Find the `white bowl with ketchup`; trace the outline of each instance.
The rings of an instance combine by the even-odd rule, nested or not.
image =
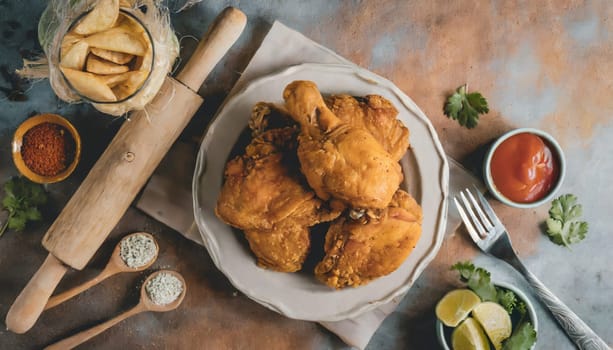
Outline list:
[[[496,140],[487,152],[484,164],[484,176],[486,185],[493,196],[505,204],[516,208],[533,208],[551,200],[562,184],[566,168],[563,151],[557,141],[549,134],[541,130],[530,128],[519,128],[506,133]]]

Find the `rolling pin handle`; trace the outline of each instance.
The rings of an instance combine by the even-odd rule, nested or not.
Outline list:
[[[58,284],[69,268],[51,254],[49,254],[44,262],[19,295],[9,310],[6,317],[6,325],[8,330],[20,334],[24,333],[30,329],[35,323],[41,314],[48,300]]]
[[[246,25],[247,19],[246,15],[238,9],[233,7],[227,7],[223,11],[215,20],[193,53],[190,59],[176,77],[176,79],[192,90],[197,93],[206,78],[217,64],[239,37]]]

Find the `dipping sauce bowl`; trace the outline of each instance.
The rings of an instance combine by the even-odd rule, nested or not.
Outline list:
[[[486,186],[495,198],[507,205],[519,208],[533,208],[551,200],[560,187],[565,176],[566,166],[563,152],[557,141],[549,134],[541,130],[530,128],[519,128],[506,133],[496,140],[487,152],[483,170]]]

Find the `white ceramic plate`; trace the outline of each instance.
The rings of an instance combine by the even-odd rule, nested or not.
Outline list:
[[[194,214],[201,234],[212,260],[236,288],[255,301],[290,318],[314,321],[336,321],[357,316],[405,293],[436,254],[443,240],[447,212],[448,168],[445,155],[432,125],[415,103],[390,82],[368,71],[353,66],[337,65],[303,64],[255,80],[228,100],[209,126],[200,149],[193,181]],[[422,236],[413,252],[397,270],[389,275],[375,280],[365,286],[340,290],[333,290],[319,282],[309,272],[291,273],[281,273],[267,270],[257,267],[255,258],[240,236],[215,216],[214,210],[223,180],[223,172],[232,148],[241,133],[246,127],[253,105],[260,101],[282,103],[282,92],[286,85],[295,80],[313,80],[324,94],[343,93],[358,96],[373,94],[382,95],[391,101],[399,111],[399,118],[410,130],[411,149],[401,161],[405,177],[402,187],[408,190],[422,206],[424,215]]]

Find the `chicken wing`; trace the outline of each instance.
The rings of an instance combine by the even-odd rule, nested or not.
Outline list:
[[[392,157],[395,161],[399,161],[406,152],[409,146],[409,130],[397,119],[398,111],[388,99],[378,95],[368,95],[364,97],[355,97],[347,95],[333,95],[325,99],[326,104],[335,115],[344,122],[357,127],[361,127],[369,131],[372,135]]]
[[[374,279],[388,274],[396,270],[406,259],[417,243],[421,235],[422,210],[418,203],[406,192],[402,190],[398,190],[387,208],[383,210],[378,219],[363,218],[358,220],[342,217],[333,222],[327,233],[324,248],[326,254],[324,258],[315,268],[315,274],[318,279],[329,286],[338,289],[350,286],[354,287],[366,284]]]
[[[326,106],[322,97],[315,84],[309,81],[295,81],[285,88],[283,96],[290,116],[301,125],[301,130],[298,140],[298,156],[302,173],[319,198],[326,200],[332,198],[345,205],[356,208],[386,208],[402,180],[402,173],[399,164],[367,130],[361,127],[356,127],[342,121]]]

